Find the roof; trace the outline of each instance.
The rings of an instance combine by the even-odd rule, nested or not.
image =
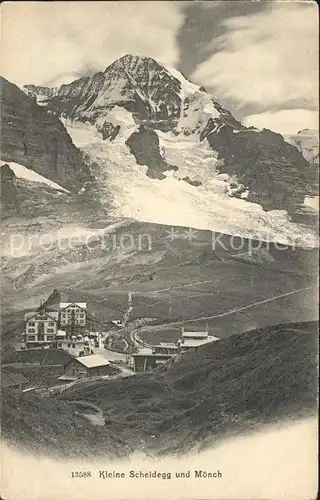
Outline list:
[[[42,313],[48,316],[53,320],[58,320],[59,316],[59,312],[57,311],[51,311],[43,310],[41,311],[37,310],[39,311],[35,311],[27,312],[25,315],[25,321],[27,321],[32,318]]]
[[[207,338],[208,336],[208,332],[204,331],[182,331],[182,337],[185,338]]]
[[[64,309],[70,306],[70,305],[74,305],[78,307],[83,309],[87,309],[87,303],[83,302],[60,302],[60,309]]]
[[[93,355],[95,354],[91,355],[83,356],[75,358],[76,360],[87,368],[99,367],[100,366],[106,366],[110,364],[108,360],[107,360],[103,357],[99,355]]]
[[[58,330],[56,335],[59,336],[66,336],[66,331],[60,330]]]
[[[13,386],[17,384],[23,384],[28,383],[28,381],[24,376],[19,373],[12,373],[2,372],[1,375],[1,383],[4,387],[8,387]]]
[[[182,342],[181,341],[178,341],[180,346],[183,347],[198,347],[214,341],[220,340],[219,338],[211,336],[206,337],[208,338],[198,339],[192,338],[188,338]]]
[[[148,348],[142,348],[141,350],[140,348],[138,352],[133,354],[133,356],[136,355],[152,355],[152,349]]]
[[[173,348],[177,348],[177,344],[175,343],[170,343],[160,342],[160,344],[152,346],[155,347]]]
[[[133,357],[137,357],[164,358],[168,359],[168,357],[172,357],[172,355],[168,354],[157,353],[153,353],[151,350],[146,348],[147,349],[142,349],[137,353],[132,354]]]

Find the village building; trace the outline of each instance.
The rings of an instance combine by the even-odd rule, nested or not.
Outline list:
[[[153,346],[155,347],[151,350],[147,348],[138,350],[140,352],[132,354],[134,372],[143,372],[151,370],[156,368],[165,363],[170,359],[171,359],[174,354],[167,352],[165,353],[157,352],[157,348],[160,348],[160,346]]]
[[[111,375],[117,373],[118,370],[107,360],[103,357],[99,355],[92,354],[92,355],[83,356],[72,359],[65,364],[64,369],[64,378],[68,377],[73,378],[93,377],[98,376]]]
[[[57,329],[58,331],[58,325],[59,313],[56,311],[49,311],[42,309],[35,312],[29,312],[25,314],[25,344],[27,348],[34,347],[49,347],[55,344]]]
[[[176,344],[174,343],[159,343],[161,344],[155,345],[152,348],[152,353],[155,354],[161,354],[168,355],[172,356],[177,353],[178,348]]]
[[[87,302],[71,302],[68,298],[64,297],[64,301],[57,302],[55,310],[51,305],[50,310],[42,303],[38,310],[26,313],[25,316],[25,327],[22,337],[20,348],[24,349],[37,348],[47,348],[52,347],[64,350],[76,357],[83,355],[88,355],[92,353],[92,347],[100,347],[101,333],[96,330],[104,326],[97,320],[88,318]]]
[[[80,334],[85,332],[87,321],[87,303],[83,302],[60,302],[60,324],[61,328],[67,332],[67,336],[70,336]]]
[[[74,336],[68,337],[66,331],[58,330],[56,337],[57,343],[56,345],[58,349],[62,349],[72,355],[76,357],[81,356],[88,355],[93,353],[92,348],[94,342],[87,336],[83,336],[79,334]]]
[[[182,327],[181,337],[178,341],[178,346],[179,352],[183,352],[191,349],[196,348],[211,342],[216,341],[220,338],[209,335],[208,331],[186,331]]]

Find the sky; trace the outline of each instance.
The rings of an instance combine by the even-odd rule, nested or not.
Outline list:
[[[116,59],[127,53],[152,57],[162,64],[179,69],[190,80],[204,87],[247,126],[265,127],[284,134],[295,133],[304,128],[318,128],[318,38],[317,7],[315,2],[301,1],[222,1],[140,1],[94,2],[8,2],[2,6],[2,57],[1,74],[18,85],[29,83],[52,86],[70,82],[77,78],[103,70]]]

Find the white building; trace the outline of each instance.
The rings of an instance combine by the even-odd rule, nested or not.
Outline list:
[[[182,328],[181,337],[177,343],[180,351],[183,351],[198,347],[214,341],[221,340],[217,337],[215,337],[208,334],[208,331],[184,331],[184,328]]]
[[[87,337],[88,336],[83,337],[82,335],[75,335],[67,337],[66,331],[58,330],[56,337],[57,344],[57,348],[64,350],[73,356],[89,355],[92,354],[92,349],[94,342]]]
[[[87,313],[87,303],[83,302],[79,303],[71,302],[60,302],[60,326],[64,329],[70,330],[71,329],[75,331],[80,331],[86,327]]]
[[[25,339],[26,347],[49,347],[55,343],[58,326],[59,313],[55,311],[40,310],[35,312],[29,312],[25,314]]]

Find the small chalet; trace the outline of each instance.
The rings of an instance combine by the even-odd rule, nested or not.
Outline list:
[[[151,350],[147,348],[140,349],[138,353],[134,353],[132,356],[133,362],[133,368],[135,372],[143,372],[151,370],[156,368],[164,364],[176,353],[177,349],[173,349],[170,353],[168,349],[162,348],[163,352],[159,351],[158,350],[160,346],[153,346],[155,347]]]
[[[103,357],[99,355],[92,354],[92,355],[81,356],[73,359],[69,361],[65,364],[64,371],[65,377],[67,376],[73,378],[92,377],[97,376],[110,375],[114,374],[118,372],[117,368],[110,364],[110,362]]]
[[[217,337],[215,337],[208,334],[208,331],[186,331],[182,327],[181,337],[178,341],[178,347],[180,352],[199,347],[208,343],[219,340],[221,340]]]

